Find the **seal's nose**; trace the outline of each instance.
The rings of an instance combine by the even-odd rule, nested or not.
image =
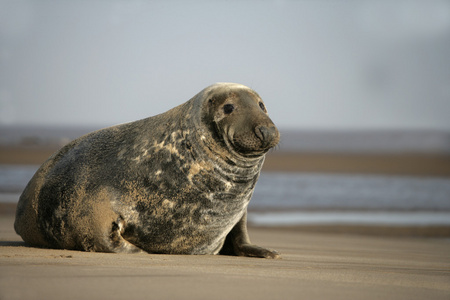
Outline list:
[[[255,132],[257,136],[262,142],[265,148],[269,146],[271,147],[275,146],[278,142],[279,135],[278,131],[275,126],[271,125],[273,126],[258,126],[255,128]]]

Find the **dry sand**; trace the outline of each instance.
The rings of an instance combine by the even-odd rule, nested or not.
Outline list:
[[[224,256],[187,256],[169,255],[92,253],[76,251],[45,249],[27,247],[13,231],[13,214],[2,214],[0,218],[0,299],[206,299],[450,299],[450,239],[402,238],[389,238],[300,232],[293,230],[250,228],[252,242],[279,250],[284,258],[277,260]]]
[[[434,229],[429,227],[425,233],[420,234],[417,229],[363,228],[250,228],[250,235],[254,243],[278,250],[284,259],[274,260],[225,256],[185,256],[138,254],[134,255],[95,253],[27,247],[15,233],[13,227],[15,205],[2,204],[0,208],[0,300],[15,299],[231,299],[444,299],[450,299],[450,239],[436,239],[428,236],[448,236],[449,228]],[[449,157],[419,156],[346,156],[318,154],[284,154],[275,152],[269,155],[264,170],[331,172],[360,172],[371,173],[450,176]],[[0,150],[0,163],[41,164],[55,149],[4,149]],[[416,237],[405,237],[413,232]]]

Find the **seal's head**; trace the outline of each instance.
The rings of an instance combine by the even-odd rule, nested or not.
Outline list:
[[[207,88],[201,92],[203,116],[202,120],[204,124],[208,126],[214,138],[220,140],[225,144],[229,151],[237,155],[247,157],[252,157],[264,155],[268,150],[278,144],[280,137],[279,133],[273,122],[269,117],[265,106],[260,96],[250,88],[240,84],[230,83],[217,83]]]

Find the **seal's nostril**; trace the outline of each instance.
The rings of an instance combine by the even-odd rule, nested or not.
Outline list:
[[[276,132],[276,128],[273,126],[268,127],[266,126],[258,126],[255,131],[255,132],[257,136],[263,143],[267,144],[271,142],[275,137],[277,133]]]
[[[264,135],[262,130],[261,132],[261,126],[257,126],[255,129],[255,133],[258,138],[262,141],[264,140]]]
[[[269,134],[268,131],[267,127],[263,126],[260,126],[258,129],[261,134],[260,140],[261,139],[262,141],[266,141],[268,137]]]

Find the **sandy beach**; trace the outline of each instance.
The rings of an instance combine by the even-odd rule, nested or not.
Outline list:
[[[316,226],[264,228],[250,227],[250,236],[255,244],[279,250],[282,260],[272,260],[226,256],[187,256],[142,254],[132,255],[82,252],[28,247],[13,230],[15,203],[2,203],[0,207],[0,299],[177,299],[450,299],[450,229],[446,227],[410,227]],[[359,156],[307,155],[270,153],[264,171],[364,172],[369,173],[449,176],[448,157],[369,157]],[[15,164],[41,164],[54,149],[4,149],[0,150],[0,163]],[[420,163],[415,165],[410,164],[418,158]]]
[[[294,230],[249,228],[253,242],[279,251],[283,258],[279,260],[272,260],[225,256],[189,256],[138,254],[134,255],[97,253],[27,247],[13,231],[13,214],[2,214],[0,224],[0,299],[184,299],[450,299],[450,239],[412,238],[389,238],[354,235],[299,232]]]

